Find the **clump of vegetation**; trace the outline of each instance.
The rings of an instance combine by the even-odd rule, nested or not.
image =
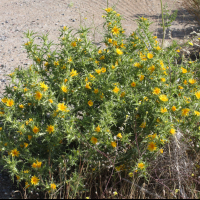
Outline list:
[[[71,34],[72,30],[65,27],[61,28],[60,41],[53,52],[51,49],[52,43],[48,41],[47,35],[42,36],[43,44],[39,46],[33,42],[36,36],[32,31],[26,34],[28,40],[25,47],[29,56],[33,60],[33,64],[27,69],[18,68],[10,75],[12,84],[5,89],[4,96],[1,100],[0,105],[1,109],[0,116],[2,124],[0,141],[2,157],[2,161],[13,177],[16,177],[18,183],[25,182],[24,189],[30,191],[36,188],[53,198],[61,194],[66,198],[74,198],[78,195],[87,196],[90,188],[85,184],[89,175],[97,173],[103,174],[106,169],[109,176],[101,192],[102,198],[105,193],[112,176],[122,178],[138,177],[149,178],[148,169],[149,163],[158,156],[163,154],[163,146],[176,136],[178,130],[184,133],[185,138],[192,139],[195,145],[199,145],[200,117],[199,103],[200,99],[200,86],[197,80],[196,70],[199,66],[199,61],[190,61],[180,65],[175,64],[175,60],[178,56],[179,49],[175,42],[168,48],[162,49],[156,39],[149,30],[151,22],[146,18],[138,18],[138,29],[127,37],[121,23],[122,16],[111,8],[107,8],[104,16],[105,20],[106,33],[104,37],[105,49],[98,48],[86,39],[89,29],[81,27],[75,35]]]

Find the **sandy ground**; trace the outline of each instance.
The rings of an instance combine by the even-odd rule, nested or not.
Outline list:
[[[79,28],[80,24],[89,27],[93,27],[89,38],[98,44],[101,42],[103,31],[102,26],[103,22],[102,15],[107,5],[107,0],[0,0],[0,97],[6,84],[10,84],[5,75],[11,73],[17,66],[28,67],[32,62],[27,57],[26,52],[22,45],[27,41],[24,37],[24,32],[31,30],[38,33],[39,35],[49,33],[49,39],[56,41],[59,35],[59,29],[64,26],[72,27],[76,30]],[[125,17],[122,23],[125,29],[127,34],[135,30],[137,26],[134,20],[139,16],[144,16],[155,22],[151,27],[151,31],[158,35],[158,38],[162,38],[162,30],[159,24],[161,21],[161,17],[160,0],[108,0],[109,6],[117,5],[115,10]],[[169,10],[179,9],[177,20],[173,24],[171,28],[172,34],[172,38],[180,41],[183,37],[188,35],[195,27],[194,20],[183,8],[182,4],[182,0],[163,0],[163,4],[168,3]],[[0,194],[6,192],[7,196],[0,195],[0,197],[9,197],[9,189],[4,191],[0,190]],[[6,180],[1,181],[1,175],[0,178],[0,189],[3,181],[6,186]]]

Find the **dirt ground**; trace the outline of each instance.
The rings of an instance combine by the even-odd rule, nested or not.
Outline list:
[[[76,31],[80,25],[85,25],[88,27],[92,27],[90,37],[96,44],[100,44],[103,32],[102,25],[104,21],[102,17],[104,10],[107,6],[107,0],[0,0],[0,96],[1,96],[5,87],[9,82],[5,75],[11,73],[17,66],[28,67],[32,62],[28,58],[23,46],[26,41],[24,34],[28,29],[38,33],[40,35],[49,33],[49,39],[55,41],[56,41],[59,36],[59,29],[64,26],[73,27]],[[136,29],[138,24],[133,20],[140,16],[148,17],[153,23],[150,30],[161,39],[162,37],[162,30],[159,24],[161,21],[161,15],[160,0],[108,0],[108,6],[110,7],[116,4],[116,11],[124,17],[122,24],[128,34]],[[169,10],[173,11],[178,9],[178,16],[176,20],[170,28],[172,38],[180,41],[196,28],[196,25],[194,19],[182,6],[182,0],[163,0],[163,4],[168,3]],[[10,194],[10,187],[1,191],[2,185],[10,185],[10,182],[2,179],[0,174],[0,198],[7,198]],[[167,41],[171,41],[168,38]]]

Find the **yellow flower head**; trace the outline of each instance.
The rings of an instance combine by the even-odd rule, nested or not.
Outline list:
[[[115,88],[113,90],[114,93],[118,93],[120,89],[119,88],[115,86]]]
[[[120,133],[118,133],[117,136],[118,138],[122,138],[122,134]]]
[[[196,116],[200,116],[200,112],[196,111],[194,111],[194,113]]]
[[[111,146],[114,148],[116,148],[117,145],[116,142],[111,142]]]
[[[170,132],[173,136],[176,132],[176,131],[173,127],[170,131]]]
[[[100,91],[98,89],[94,89],[94,93],[96,94]]]
[[[133,81],[131,84],[132,87],[135,87],[136,85],[135,81],[134,83]]]
[[[87,84],[86,82],[85,88],[87,89],[91,89],[90,85],[92,84],[89,82]]]
[[[48,88],[48,87],[43,81],[41,84],[40,82],[40,86],[45,92]]]
[[[56,184],[52,183],[50,186],[52,190],[55,190],[56,188]]]
[[[66,111],[67,106],[63,103],[59,103],[58,106],[58,110],[61,111]]]
[[[161,101],[168,101],[168,99],[166,95],[160,95],[159,98]]]
[[[173,112],[176,111],[176,107],[174,105],[171,109]]]
[[[112,39],[110,37],[108,40],[109,43],[112,43]]]
[[[200,100],[200,91],[196,91],[198,92],[195,92],[195,94],[198,100],[199,98]]]
[[[93,137],[92,136],[91,141],[94,145],[95,144],[98,142],[97,138]]]
[[[118,55],[122,55],[124,53],[118,48],[117,47],[116,52]]]
[[[93,106],[93,101],[91,100],[89,100],[88,103],[89,106]]]
[[[73,69],[72,70],[70,73],[71,77],[76,76],[78,75],[77,71]]]
[[[76,47],[77,45],[75,41],[74,40],[71,44],[72,47]]]
[[[182,67],[181,66],[182,72],[183,73],[187,73],[187,69],[186,69]]]
[[[182,116],[187,116],[190,110],[191,109],[185,108],[183,109],[182,110]]]
[[[156,88],[158,87],[154,88],[153,93],[154,94],[158,95],[158,93],[159,95],[161,91],[160,88]]]
[[[28,135],[28,139],[29,141],[33,138],[32,137],[31,135]]]
[[[121,30],[116,26],[114,26],[112,30],[113,35],[115,35],[119,34],[119,30]]]
[[[140,126],[141,128],[145,128],[146,126],[146,122],[143,122]]]
[[[23,109],[25,107],[21,104],[20,103],[19,108]]]
[[[50,125],[48,125],[46,130],[48,130],[46,131],[50,133],[54,132],[54,126]]]
[[[155,66],[153,64],[152,66],[147,69],[151,72],[149,73],[153,73],[155,70]]]
[[[101,129],[99,125],[95,128],[95,129],[96,132],[100,132]]]
[[[12,107],[14,105],[14,101],[12,99],[8,99],[6,103],[6,104],[8,107]]]
[[[148,59],[152,59],[153,58],[153,54],[152,53],[148,53],[147,56]]]
[[[106,72],[106,68],[104,67],[102,67],[101,70],[102,73],[105,73]]]
[[[161,108],[161,113],[163,113],[168,112],[166,108]]]
[[[145,76],[144,75],[140,75],[139,80],[142,81],[143,80]]]
[[[29,144],[28,143],[24,143],[25,148],[27,148]]]
[[[138,63],[134,63],[134,66],[140,68],[141,66],[141,64],[137,62]]]
[[[189,83],[191,84],[195,84],[196,82],[196,80],[194,79],[189,79]]]
[[[160,149],[160,153],[163,154],[163,149]]]
[[[33,176],[32,176],[31,180],[31,184],[36,185],[38,184],[39,180],[35,175]]]
[[[151,142],[150,142],[148,146],[148,150],[151,151],[151,152],[156,150],[157,149],[156,144],[157,143]]]
[[[62,84],[61,89],[64,93],[67,93],[68,91],[67,87],[64,85],[63,86]]]
[[[42,98],[42,94],[38,91],[36,91],[35,95],[35,99],[38,100],[40,100]]]
[[[39,127],[38,129],[35,125],[34,128],[32,130],[36,135],[39,131]]]
[[[53,100],[51,99],[48,100],[50,101],[48,102],[53,103]]]
[[[18,157],[20,153],[18,153],[20,152],[16,150],[18,149],[13,149],[11,152],[12,157],[16,157],[14,156]]]
[[[105,11],[107,12],[111,12],[112,10],[112,8],[106,8]]]
[[[7,103],[8,99],[5,97],[2,99],[0,100],[4,103]]]
[[[124,92],[122,92],[120,96],[120,97],[124,97],[126,93]]]
[[[144,169],[145,166],[144,163],[138,163],[138,168],[143,169]]]

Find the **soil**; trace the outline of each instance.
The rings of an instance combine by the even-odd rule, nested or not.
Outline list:
[[[59,37],[59,29],[64,26],[71,27],[77,30],[81,24],[92,28],[90,32],[90,39],[99,46],[100,46],[103,32],[103,20],[102,16],[107,5],[107,0],[8,0],[1,0],[0,3],[0,98],[6,85],[10,84],[5,75],[11,73],[16,67],[20,66],[24,68],[28,67],[32,62],[28,57],[22,45],[27,41],[23,34],[29,30],[36,32],[40,35],[49,33],[49,39],[58,42],[57,38]],[[108,6],[110,7],[116,5],[115,10],[124,17],[122,23],[128,35],[138,27],[134,20],[139,16],[149,17],[148,18],[155,23],[151,25],[150,29],[161,41],[162,35],[162,29],[159,24],[161,23],[161,15],[160,0],[108,0]],[[163,4],[168,3],[168,9],[171,11],[178,9],[178,16],[170,28],[172,39],[176,39],[180,42],[192,32],[192,31],[197,29],[194,18],[183,8],[182,1],[172,0],[163,0]],[[0,198],[8,198],[12,190],[10,178],[8,177],[4,180],[0,173]],[[165,46],[171,41],[169,34],[167,34]],[[169,33],[169,28],[166,32]]]

